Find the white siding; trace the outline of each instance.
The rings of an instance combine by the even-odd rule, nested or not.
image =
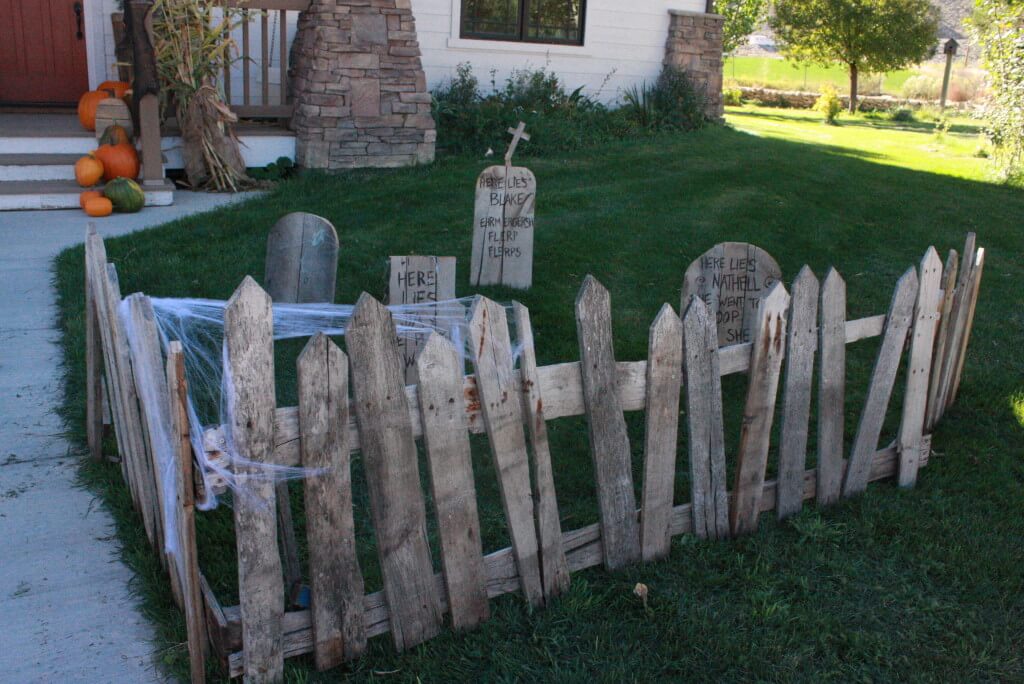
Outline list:
[[[462,0],[411,0],[428,84],[432,88],[452,77],[458,64],[468,61],[484,87],[489,88],[492,69],[499,87],[515,69],[545,67],[558,75],[570,91],[582,85],[587,93],[608,102],[619,99],[623,89],[645,80],[653,81],[661,70],[669,24],[669,9],[704,11],[705,0],[588,0],[586,11],[583,47],[480,40],[459,39],[459,14]]]

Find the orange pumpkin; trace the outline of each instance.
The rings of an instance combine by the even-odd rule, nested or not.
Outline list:
[[[77,111],[80,122],[86,130],[95,131],[96,108],[101,100],[111,97],[111,91],[107,90],[96,90],[85,93],[79,100]]]
[[[119,177],[134,179],[139,175],[140,165],[137,150],[129,143],[120,143],[115,145],[103,144],[92,154],[103,163],[103,178],[106,182]]]
[[[102,145],[114,145],[122,143],[130,143],[130,138],[126,129],[122,125],[114,124],[107,127],[100,138],[99,143]]]
[[[81,158],[76,162],[74,167],[76,180],[80,186],[87,187],[95,185],[102,178],[104,170],[104,164],[93,155],[88,155]]]
[[[104,90],[113,92],[113,96],[117,98],[124,98],[126,94],[131,88],[131,84],[123,81],[103,81],[96,90]]]
[[[82,209],[85,209],[87,202],[92,199],[97,198],[103,198],[104,196],[102,192],[97,190],[86,190],[80,194],[80,205]]]
[[[87,200],[84,207],[86,214],[92,217],[102,217],[109,216],[113,211],[113,206],[110,200],[104,197],[95,197]]]

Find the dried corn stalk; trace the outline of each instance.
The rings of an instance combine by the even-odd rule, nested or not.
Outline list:
[[[222,191],[236,191],[254,183],[247,174],[234,127],[237,117],[226,104],[216,84],[225,64],[230,62],[234,44],[230,32],[243,21],[240,10],[227,8],[213,0],[156,0],[152,15],[153,41],[158,72],[162,83],[161,97],[171,98],[182,134],[185,169],[189,184],[194,187]]]

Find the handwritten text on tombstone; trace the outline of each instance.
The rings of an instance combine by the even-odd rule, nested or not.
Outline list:
[[[531,287],[534,232],[534,213],[536,193],[536,180],[529,168],[497,165],[486,168],[477,180],[475,201],[473,247],[470,280],[471,285],[500,284],[523,289]]]

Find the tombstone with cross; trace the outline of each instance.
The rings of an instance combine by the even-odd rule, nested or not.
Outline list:
[[[521,140],[529,141],[530,137],[525,131],[525,124],[520,121],[517,127],[507,129],[513,137],[506,153],[503,166],[494,165],[487,168],[479,175],[476,186],[472,259],[470,266],[470,284],[474,286],[497,284],[527,290],[532,285],[532,265],[534,234],[534,215],[536,192],[536,180],[529,168],[512,166],[512,158]]]

